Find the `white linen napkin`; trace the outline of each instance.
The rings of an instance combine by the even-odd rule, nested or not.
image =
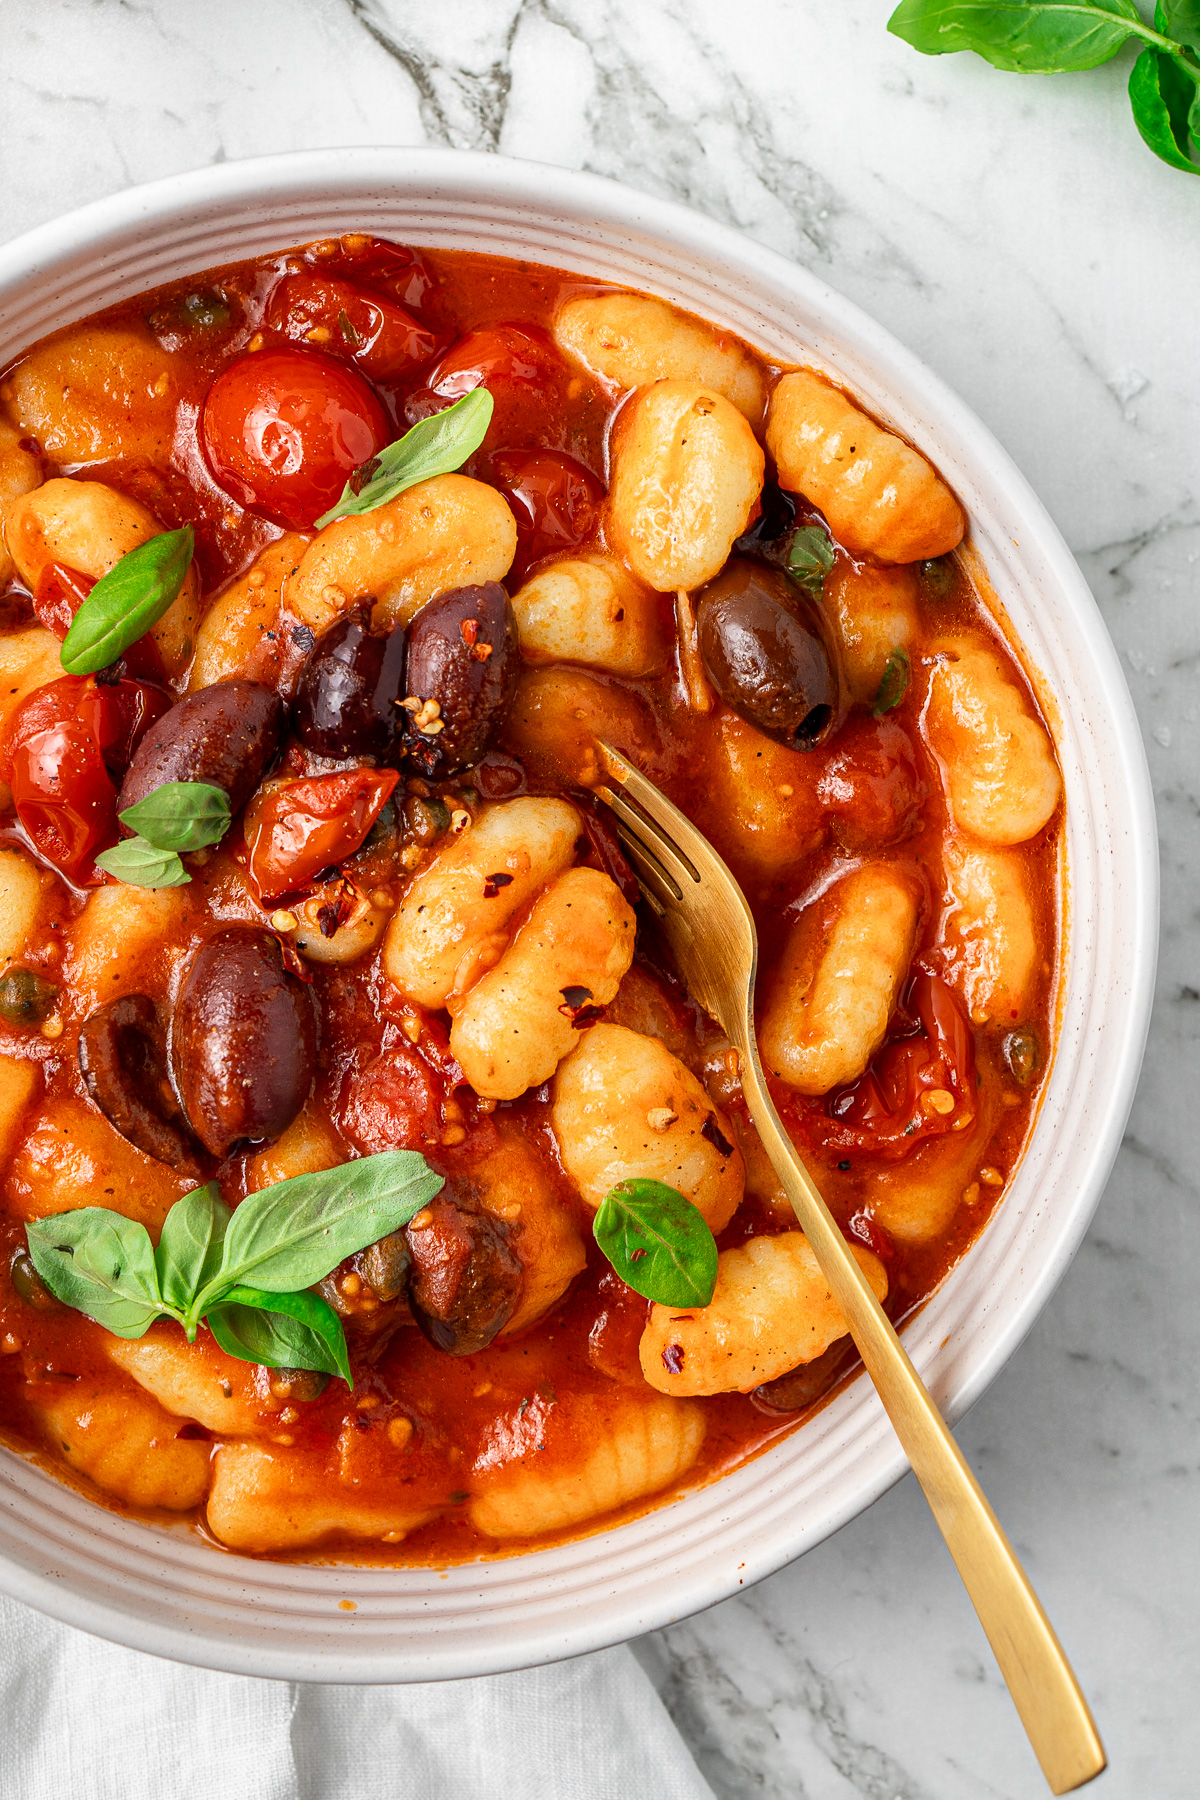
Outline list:
[[[297,1800],[623,1800],[651,1792],[657,1800],[714,1800],[642,1668],[624,1647],[540,1669],[481,1679],[386,1687],[292,1684],[208,1672],[115,1647],[0,1597],[0,1793],[4,1800]]]

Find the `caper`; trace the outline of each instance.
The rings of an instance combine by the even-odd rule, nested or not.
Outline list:
[[[39,1025],[52,1011],[59,991],[55,985],[45,981],[32,970],[22,967],[11,970],[0,979],[0,1016],[13,1025]]]
[[[1003,1054],[1010,1073],[1021,1087],[1027,1087],[1035,1075],[1040,1058],[1039,1044],[1035,1033],[1027,1027],[1008,1033],[1003,1044]]]
[[[181,311],[190,323],[202,329],[216,329],[228,325],[231,317],[230,309],[224,298],[217,291],[209,290],[187,294],[181,302]]]
[[[328,1385],[330,1377],[326,1372],[281,1367],[270,1370],[268,1383],[271,1394],[276,1398],[291,1403],[309,1403],[319,1398]]]
[[[951,593],[954,583],[954,565],[949,557],[942,557],[924,561],[919,564],[920,576],[929,592],[938,599],[944,599]]]
[[[419,844],[430,845],[449,828],[450,818],[449,812],[443,801],[435,797],[426,799],[418,796],[409,796],[404,805],[404,816],[406,827]]]
[[[24,1250],[17,1250],[10,1265],[10,1277],[14,1288],[20,1298],[39,1312],[50,1312],[61,1309],[62,1304],[53,1294],[41,1279],[28,1252]]]
[[[363,1277],[381,1301],[389,1302],[399,1297],[406,1287],[412,1259],[404,1231],[396,1231],[370,1245],[362,1255],[360,1265]]]
[[[385,845],[395,832],[397,827],[396,809],[390,799],[383,806],[362,846],[362,852],[366,853],[380,848]]]

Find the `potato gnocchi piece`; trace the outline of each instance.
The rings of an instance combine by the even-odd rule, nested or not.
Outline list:
[[[280,1137],[248,1158],[245,1167],[246,1188],[248,1193],[256,1192],[275,1183],[305,1174],[317,1173],[338,1166],[348,1160],[347,1152],[322,1107],[311,1098],[301,1112]]]
[[[22,446],[26,436],[0,413],[0,592],[10,583],[15,572],[15,566],[3,540],[4,512],[11,503],[40,485],[42,478],[40,457]]]
[[[918,918],[916,885],[891,864],[864,861],[807,906],[790,933],[770,983],[759,1035],[761,1052],[768,1071],[805,1094],[822,1094],[861,1075],[883,1039],[913,952]]]
[[[485,1098],[512,1099],[548,1079],[576,1042],[575,1018],[580,1009],[607,1005],[632,961],[636,917],[612,880],[597,870],[581,867],[565,871],[541,894],[496,967],[482,977],[454,1010],[449,1044],[470,1085]]]
[[[135,1390],[120,1391],[83,1381],[67,1384],[62,1394],[28,1401],[57,1453],[105,1492],[130,1505],[183,1512],[202,1503],[209,1485],[211,1444],[179,1435],[183,1421],[166,1413],[153,1399]]]
[[[336,1533],[366,1540],[386,1539],[391,1545],[437,1516],[437,1509],[415,1510],[411,1503],[404,1505],[404,1492],[378,1497],[357,1494],[332,1482],[306,1451],[242,1442],[223,1444],[215,1453],[206,1521],[216,1537],[229,1548],[253,1553],[288,1552],[312,1546]]]
[[[940,761],[950,810],[957,827],[986,844],[1006,847],[1029,840],[1047,824],[1059,802],[1061,780],[1047,732],[1030,710],[1023,691],[1005,674],[995,653],[965,642],[949,646],[932,671],[925,720],[928,742]]]
[[[755,1237],[740,1248],[721,1252],[714,1296],[708,1307],[685,1310],[654,1304],[638,1350],[642,1371],[650,1386],[667,1395],[698,1396],[729,1392],[746,1392],[816,1358],[847,1331],[846,1324],[805,1235],[795,1231],[772,1237]],[[851,1250],[880,1302],[886,1297],[888,1282],[884,1266],[871,1251],[852,1243]]]
[[[452,839],[410,883],[387,928],[383,965],[390,980],[407,999],[430,1010],[441,1008],[453,992],[463,991],[498,961],[509,943],[511,921],[530,904],[540,890],[572,864],[582,821],[576,809],[558,798],[520,798],[488,806],[470,827]]]
[[[948,843],[945,850],[946,904],[940,939],[948,957],[945,978],[957,990],[975,1024],[993,1020],[1010,1026],[1024,1018],[1038,963],[1033,909],[1022,858],[1015,852],[974,848]]]
[[[39,1065],[34,1061],[0,1055],[0,1162],[5,1161],[20,1137],[25,1113],[39,1087]]]
[[[897,1241],[907,1244],[926,1244],[944,1233],[962,1206],[986,1151],[1000,1111],[997,1083],[985,1066],[975,1097],[976,1121],[961,1132],[924,1142],[900,1163],[870,1174],[862,1187],[863,1198],[878,1223]]]
[[[305,533],[289,532],[263,549],[249,570],[229,584],[211,603],[197,630],[195,656],[187,684],[190,692],[229,679],[247,679],[273,686],[278,682],[283,652],[280,616],[283,586],[297,568],[311,539]]]
[[[642,766],[654,755],[658,740],[647,708],[639,698],[619,687],[574,669],[554,667],[523,672],[514,703],[501,733],[500,744],[522,760],[531,779],[548,784],[583,787],[594,786],[603,776],[595,741],[601,738]]]
[[[907,649],[917,635],[919,583],[914,569],[904,565],[887,567],[848,564],[834,571],[824,584],[823,601],[836,618],[842,650],[843,667],[852,700],[868,705],[875,700],[890,654],[897,648]]]
[[[599,1023],[584,1033],[577,1048],[560,1066],[554,1084],[551,1120],[563,1165],[588,1205],[595,1210],[615,1184],[634,1177],[652,1178],[677,1189],[698,1208],[715,1234],[725,1228],[741,1200],[745,1178],[741,1156],[731,1142],[730,1120],[715,1110],[699,1081],[662,1043],[619,1025]]]
[[[0,734],[4,731],[12,715],[24,699],[38,688],[63,677],[65,673],[61,665],[59,640],[48,630],[34,627],[0,639]],[[6,785],[0,783],[0,793],[5,810],[12,801]]]
[[[804,754],[769,739],[736,715],[726,712],[720,717],[707,768],[706,792],[702,797],[704,828],[718,849],[741,871],[770,880],[795,867],[819,847],[825,836],[824,814],[816,798],[811,764]]]
[[[880,428],[839,390],[811,371],[804,370],[784,375],[776,384],[768,405],[766,436],[782,487],[802,494],[823,512],[836,539],[854,554],[869,554],[886,563],[908,563],[945,554],[962,540],[966,519],[957,499],[924,458],[894,434]]]
[[[373,618],[377,630],[408,623],[421,606],[448,588],[504,580],[516,551],[516,525],[505,499],[495,488],[459,474],[445,474],[419,484],[371,512],[334,521],[316,536],[283,589],[285,604],[320,637],[337,618],[369,598],[375,602]]]
[[[478,1184],[481,1207],[510,1226],[510,1245],[522,1264],[524,1280],[516,1310],[498,1334],[500,1340],[514,1337],[536,1323],[558,1302],[587,1263],[583,1237],[551,1181],[543,1159],[518,1129],[500,1124],[500,1147],[472,1165],[472,1178]]]
[[[667,659],[658,599],[634,583],[621,565],[609,557],[595,556],[564,559],[543,568],[512,597],[522,655],[528,662],[569,661],[596,667],[618,675],[641,676],[661,668]]]
[[[736,1107],[729,1114],[731,1135],[741,1154],[745,1170],[745,1194],[760,1203],[773,1219],[786,1225],[794,1225],[796,1215],[749,1114]]]
[[[24,1221],[78,1208],[84,1195],[90,1204],[111,1208],[157,1232],[174,1202],[195,1183],[136,1149],[90,1104],[69,1094],[48,1098],[16,1136],[7,1178],[9,1211]]]
[[[216,1433],[237,1436],[252,1435],[271,1422],[260,1416],[271,1409],[270,1393],[256,1366],[225,1355],[205,1331],[190,1345],[177,1325],[159,1324],[138,1341],[106,1335],[105,1348],[109,1359],[171,1414],[194,1421]]]
[[[620,413],[614,436],[607,530],[611,542],[640,580],[660,592],[696,589],[719,574],[735,541],[745,530],[763,484],[764,455],[744,417],[722,394],[691,380],[664,380],[638,390]]]
[[[335,879],[329,887],[323,888],[292,907],[299,924],[292,941],[298,953],[310,962],[335,965],[347,965],[360,960],[371,952],[381,940],[394,913],[391,903],[378,904],[359,889],[348,916],[338,923],[331,937],[325,934],[321,915],[328,905],[331,890],[335,895],[341,884]]]
[[[661,1491],[682,1476],[697,1461],[707,1426],[702,1408],[675,1400],[632,1399],[624,1392],[609,1396],[569,1395],[545,1411],[535,1402],[518,1422],[500,1421],[475,1468],[479,1488],[468,1509],[472,1524],[487,1536],[499,1539],[536,1536],[570,1527]],[[538,1456],[545,1451],[548,1467],[539,1467]]]
[[[88,1011],[125,993],[146,991],[148,960],[152,958],[155,982],[164,984],[169,970],[187,954],[184,928],[192,907],[186,889],[142,889],[124,884],[112,884],[94,890],[67,935],[65,969],[72,994],[82,1000]]]
[[[9,507],[5,516],[5,540],[23,581],[34,592],[45,567],[56,562],[98,580],[128,553],[164,530],[148,508],[100,482],[61,478],[50,480]],[[199,577],[194,563],[189,569],[178,597],[150,632],[169,676],[179,675],[191,659],[199,612]]]
[[[737,338],[650,295],[614,294],[577,296],[559,309],[554,322],[554,335],[559,348],[591,371],[623,388],[636,388],[664,379],[680,379],[699,384],[723,395],[754,425],[762,419],[766,385],[761,364]]]
[[[49,458],[63,465],[139,459],[167,468],[174,443],[177,404],[181,396],[179,366],[144,326],[104,324],[72,327],[34,348],[6,377],[11,390],[10,409],[22,432],[36,438]]]
[[[39,871],[25,854],[15,849],[0,849],[0,977],[21,957],[37,926],[45,891]]]

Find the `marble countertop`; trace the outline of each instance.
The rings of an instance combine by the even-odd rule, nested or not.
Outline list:
[[[1197,1365],[1200,1232],[1194,1164],[1200,1006],[1200,615],[1197,608],[1200,460],[1200,184],[1156,161],[1136,137],[1124,93],[1127,61],[1083,76],[1001,76],[972,57],[922,58],[885,33],[888,0],[359,0],[7,0],[1,9],[0,238],[131,183],[225,158],[345,143],[434,143],[502,152],[600,172],[692,205],[803,261],[878,317],[964,395],[1014,456],[1055,517],[1091,582],[1123,661],[1145,733],[1162,837],[1164,912],[1157,1003],[1144,1074],[1121,1156],[1082,1252],[1023,1347],[963,1424],[959,1436],[1072,1654],[1103,1731],[1113,1766],[1095,1790],[1110,1800],[1183,1800],[1200,1786]],[[840,1535],[749,1593],[643,1641],[637,1649],[719,1800],[1017,1800],[1044,1792],[989,1653],[911,1477]]]

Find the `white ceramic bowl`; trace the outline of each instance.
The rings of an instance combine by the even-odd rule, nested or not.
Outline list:
[[[169,279],[340,231],[368,229],[403,242],[519,256],[654,292],[727,326],[778,360],[822,365],[930,455],[969,507],[974,543],[1049,705],[1065,780],[1070,923],[1059,1042],[1038,1124],[1016,1180],[981,1237],[904,1335],[908,1349],[952,1420],[978,1397],[1024,1336],[1077,1250],[1115,1156],[1134,1091],[1150,1010],[1157,931],[1157,858],[1150,782],[1131,700],[1097,608],[1056,528],[1008,457],[970,411],[889,334],[811,274],[709,219],[592,176],[488,156],[438,150],[347,149],[224,164],[132,190],[73,213],[0,249],[0,364],[48,331]],[[734,1473],[636,1521],[568,1545],[445,1572],[270,1564],[221,1553],[189,1533],[130,1522],[93,1504],[15,1455],[0,1451],[0,1589],[56,1617],[133,1647],[232,1672],[340,1682],[399,1681],[484,1674],[561,1658],[622,1640],[696,1611],[769,1574],[861,1512],[907,1466],[868,1381],[859,1378],[808,1425]]]

